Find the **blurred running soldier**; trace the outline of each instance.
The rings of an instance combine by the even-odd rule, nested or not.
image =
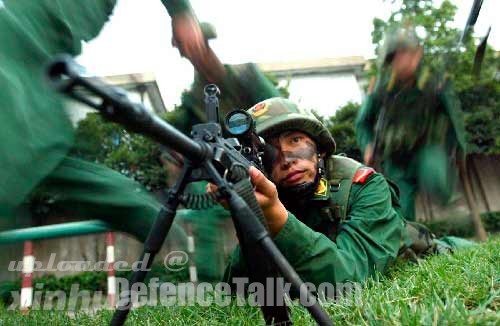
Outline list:
[[[426,191],[443,204],[448,202],[452,196],[457,175],[455,165],[455,159],[464,159],[465,152],[464,123],[459,101],[453,90],[449,80],[441,78],[422,63],[423,55],[423,48],[413,28],[405,27],[387,31],[380,58],[381,66],[379,75],[373,87],[369,90],[356,121],[356,134],[358,143],[364,156],[365,164],[380,167],[383,174],[399,186],[403,214],[408,220],[415,221],[415,196],[418,191]]]

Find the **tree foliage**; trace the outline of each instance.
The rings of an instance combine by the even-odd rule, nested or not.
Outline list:
[[[112,123],[106,122],[96,113],[89,113],[86,118],[80,121],[76,133],[76,144],[72,151],[73,155],[86,159],[90,161],[103,164],[129,177],[133,178],[144,185],[150,190],[155,190],[165,188],[166,182],[167,172],[159,162],[160,148],[158,144],[140,135],[127,132],[122,126]]]
[[[334,138],[337,146],[336,153],[342,153],[353,159],[360,161],[362,160],[362,156],[356,142],[354,122],[356,118],[360,105],[357,103],[349,102],[344,106],[337,110],[335,115],[323,121]]]
[[[460,98],[462,102],[462,107],[465,113],[466,139],[468,143],[468,152],[475,153],[496,154],[500,153],[500,83],[494,82],[480,81],[474,86],[459,93]]]

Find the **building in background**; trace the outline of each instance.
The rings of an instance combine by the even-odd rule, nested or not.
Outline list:
[[[290,95],[290,99],[309,109],[313,109],[322,116],[333,116],[336,110],[351,101],[361,103],[363,98],[367,82],[366,75],[367,60],[360,56],[355,56],[351,57],[331,58],[309,60],[268,63],[261,63],[257,65],[264,71],[275,76],[281,85],[286,85],[288,82],[288,88]]]
[[[129,98],[134,102],[141,103],[149,110],[158,114],[166,113],[166,108],[161,94],[158,85],[155,75],[152,73],[135,73],[133,74],[117,75],[111,76],[99,77],[99,79],[112,86],[118,87],[126,91]],[[67,110],[73,123],[75,124],[80,120],[84,118],[88,112],[96,111],[81,103],[73,101],[68,101]]]

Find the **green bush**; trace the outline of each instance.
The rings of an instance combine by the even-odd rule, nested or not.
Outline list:
[[[337,148],[335,153],[340,154],[342,153],[349,157],[359,161],[362,161],[362,156],[357,144],[355,134],[355,120],[361,104],[350,102],[335,112],[335,115],[326,120],[322,119],[335,140]]]
[[[485,229],[490,232],[500,232],[500,212],[487,212],[489,213],[485,213],[481,214],[481,218],[484,224]]]
[[[176,283],[185,282],[189,280],[189,271],[187,265],[179,271],[173,272],[166,269],[162,263],[155,263],[151,267],[151,269],[148,273],[146,278],[144,282],[148,283],[151,278],[158,278],[160,282],[165,282]],[[121,278],[125,278],[129,279],[131,275],[132,271],[120,271],[116,273],[116,277]]]
[[[2,303],[7,306],[11,304],[13,299],[11,293],[13,291],[19,291],[21,287],[21,283],[20,279],[15,281],[8,281],[0,283],[0,304],[3,304]]]
[[[436,221],[424,223],[430,229],[432,233],[439,237],[450,235],[461,237],[469,238],[474,236],[474,228],[471,221],[468,219],[458,219],[451,222],[450,220],[446,220]],[[481,214],[481,219],[485,228],[487,232],[493,233],[500,232],[500,212],[490,212]]]
[[[106,293],[107,287],[107,273],[101,271],[97,272],[89,271],[73,275],[64,276],[59,278],[53,275],[46,275],[33,279],[33,285],[43,284],[42,289],[36,289],[44,293],[47,291],[55,291],[59,290],[65,292],[68,297],[71,292],[71,288],[74,283],[79,285],[78,291],[89,291],[92,293],[98,291]],[[189,274],[187,266],[179,271],[173,272],[166,269],[162,263],[154,263],[144,282],[148,283],[151,278],[158,278],[160,282],[166,282],[177,283],[189,281]],[[0,302],[6,306],[11,304],[13,299],[11,293],[13,291],[20,291],[21,287],[21,280],[5,282],[0,283]],[[116,271],[116,278],[130,278],[132,272],[130,270],[126,271]]]

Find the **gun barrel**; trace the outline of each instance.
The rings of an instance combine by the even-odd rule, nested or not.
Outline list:
[[[65,93],[74,99],[98,110],[106,118],[122,125],[128,130],[142,134],[157,141],[162,144],[175,150],[183,155],[192,162],[201,162],[209,153],[202,145],[194,141],[155,114],[148,111],[142,104],[134,103],[127,98],[123,90],[109,86],[97,79],[84,78],[79,74],[76,63],[68,56],[61,56],[49,64],[47,73],[49,80],[54,88],[61,92]],[[87,92],[82,92],[78,87],[82,88]]]

